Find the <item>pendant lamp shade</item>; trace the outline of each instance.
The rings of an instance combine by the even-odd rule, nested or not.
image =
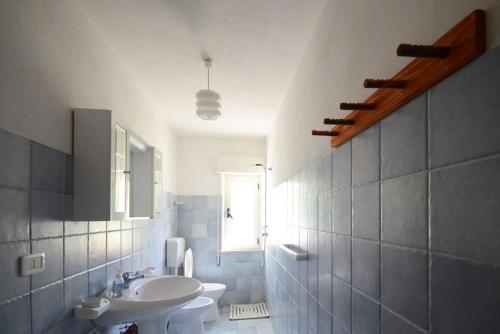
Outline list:
[[[210,89],[210,68],[212,63],[211,59],[205,59],[205,65],[207,68],[207,84],[208,88],[200,90],[196,93],[196,108],[197,106],[196,113],[198,117],[204,120],[215,120],[221,116],[220,107],[221,109],[220,99],[220,95],[215,91]]]

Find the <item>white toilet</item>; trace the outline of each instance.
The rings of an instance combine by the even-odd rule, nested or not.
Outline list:
[[[184,263],[184,276],[188,277],[192,277],[193,271],[193,254],[191,249],[185,250],[185,238],[169,238],[167,241],[167,267],[175,273],[176,275],[181,264]],[[204,315],[203,322],[215,321],[219,319],[218,304],[218,300],[223,294],[226,288],[225,284],[213,283],[203,283],[204,290],[200,297],[210,298],[214,302],[208,306],[208,310]],[[191,304],[189,304],[180,311],[182,311]],[[191,306],[191,312],[195,309]],[[177,310],[174,314],[178,312]]]

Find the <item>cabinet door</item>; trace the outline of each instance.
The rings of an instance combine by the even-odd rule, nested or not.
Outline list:
[[[128,177],[127,162],[127,155],[128,151],[127,146],[127,130],[118,124],[115,124],[114,135],[114,171],[113,208],[113,213],[125,213],[127,209],[127,181]]]
[[[161,213],[162,183],[162,157],[161,153],[156,150],[155,149],[154,158],[154,209],[154,213]]]

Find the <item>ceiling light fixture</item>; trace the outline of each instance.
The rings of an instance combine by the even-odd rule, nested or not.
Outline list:
[[[197,108],[196,113],[199,118],[210,121],[215,120],[221,116],[220,108],[221,106],[219,102],[221,96],[215,91],[210,89],[210,69],[212,65],[212,59],[206,57],[204,60],[205,67],[207,68],[207,89],[203,89],[197,92],[196,95],[197,102],[196,103]]]

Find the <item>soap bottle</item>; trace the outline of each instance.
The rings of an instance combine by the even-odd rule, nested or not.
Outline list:
[[[121,271],[118,271],[116,274],[112,284],[112,292],[111,297],[114,298],[118,298],[122,297],[123,294],[124,282]]]

